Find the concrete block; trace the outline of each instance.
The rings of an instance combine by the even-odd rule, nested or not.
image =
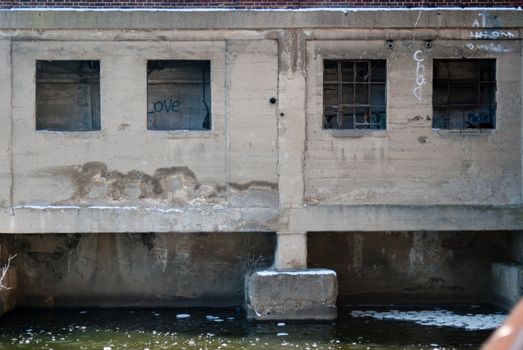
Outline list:
[[[332,320],[337,318],[336,300],[337,296],[337,276],[333,270],[323,269],[310,269],[308,270],[298,270],[276,271],[269,270],[256,272],[246,279],[246,310],[248,319],[260,321],[281,320]]]
[[[522,296],[523,294],[523,265],[500,263],[492,263],[491,268],[490,295],[493,303],[498,306],[508,310],[515,306]]]

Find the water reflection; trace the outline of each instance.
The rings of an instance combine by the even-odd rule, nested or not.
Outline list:
[[[425,326],[410,322],[379,319],[368,317],[351,317],[351,311],[366,309],[361,307],[353,308],[339,308],[339,321],[326,323],[297,323],[281,322],[253,324],[246,321],[240,309],[218,309],[98,310],[22,310],[9,314],[0,320],[0,349],[87,349],[105,350],[128,349],[280,349],[310,349],[398,350],[453,349],[460,350],[477,349],[491,331],[469,331],[457,328]],[[451,308],[446,311],[464,315],[494,313],[498,311],[487,307],[464,306]],[[409,312],[428,309],[410,307],[403,310]],[[381,311],[374,307],[366,310]],[[382,312],[391,308],[382,308]]]

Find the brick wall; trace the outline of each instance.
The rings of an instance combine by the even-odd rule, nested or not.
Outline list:
[[[285,9],[327,7],[420,7],[500,7],[523,6],[523,0],[354,0],[350,1],[328,0],[319,1],[315,0],[229,0],[222,1],[214,0],[176,0],[172,1],[156,0],[0,0],[0,8],[41,7],[96,8],[224,8],[247,9],[257,9],[276,8]]]

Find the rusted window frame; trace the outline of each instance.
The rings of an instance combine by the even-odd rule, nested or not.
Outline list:
[[[323,129],[365,130],[386,130],[387,118],[386,112],[387,106],[387,67],[386,60],[378,59],[324,59],[323,66],[325,70],[326,63],[332,62],[337,64],[337,81],[326,81],[324,71],[323,78],[323,93],[325,93],[327,86],[337,85],[337,105],[327,105],[324,97],[323,102]],[[385,80],[382,82],[373,81],[372,76],[372,64],[379,62],[383,63],[385,67]],[[383,104],[372,104],[372,97],[371,93],[373,85],[382,85],[385,91]],[[369,73],[366,81],[357,81],[356,63],[367,63],[367,70]],[[342,74],[342,64],[349,62],[353,64],[353,77],[352,81],[344,82]],[[368,104],[356,103],[357,90],[356,86],[366,86]],[[383,109],[385,113],[384,120],[384,125],[381,123],[372,123],[371,120],[372,109]],[[343,86],[353,85],[353,103],[343,103]],[[336,119],[337,123],[337,127],[329,126],[329,122],[326,115],[326,108],[334,108],[337,112]],[[343,114],[348,109],[352,109],[352,128],[348,128],[344,127]],[[365,115],[365,122],[361,123],[356,120],[356,108],[365,108],[370,112]]]
[[[496,79],[496,60],[491,58],[483,59],[467,59],[434,59],[433,64],[434,69],[433,86],[433,119],[432,128],[438,130],[452,130],[459,131],[474,130],[480,132],[492,131],[496,129],[496,113],[497,109],[496,92],[497,88]],[[451,63],[449,62],[477,62],[477,79],[467,80],[461,80],[448,78],[446,79],[436,79],[436,74],[437,64]],[[477,103],[473,103],[451,104],[451,85],[465,85],[477,85]],[[465,113],[465,108],[475,108],[481,112],[482,107],[487,107],[489,112],[488,117],[492,127],[466,127],[471,123],[466,120]],[[445,118],[450,121],[449,113],[453,109],[462,111],[462,120],[460,128],[451,128],[449,123],[448,127],[441,127],[441,124],[437,124],[439,118],[436,118],[436,109],[446,109]],[[437,85],[444,85],[447,84],[447,94],[446,96],[447,104],[436,104],[434,93]],[[490,93],[488,103],[482,103],[481,89],[483,84],[491,87],[494,91],[493,102],[490,98]],[[494,67],[488,67],[490,76],[490,70],[492,68],[493,80],[482,80],[482,61],[487,62]]]

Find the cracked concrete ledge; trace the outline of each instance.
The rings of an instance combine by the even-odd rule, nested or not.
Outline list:
[[[523,206],[441,205],[356,205],[314,206],[290,209],[281,212],[275,208],[230,208],[222,206],[175,208],[153,208],[126,206],[52,206],[27,205],[0,209],[0,230],[5,233],[59,233],[92,232],[226,232],[234,231],[249,232],[283,231],[288,232],[316,232],[339,231],[345,232],[400,231],[455,231],[520,230],[523,225]]]
[[[289,215],[289,232],[350,231],[368,232],[375,231],[473,231],[496,230],[520,230],[523,225],[523,206],[457,205],[334,205],[330,206],[317,206],[300,209],[291,209]]]
[[[69,205],[67,206],[20,206],[9,209],[0,209],[0,228],[3,233],[48,233],[107,232],[111,233],[122,232],[228,232],[232,229],[241,232],[259,232],[274,231],[278,215],[278,209],[260,208],[229,209],[206,207],[161,209],[157,208],[122,207],[100,206],[78,207]]]

